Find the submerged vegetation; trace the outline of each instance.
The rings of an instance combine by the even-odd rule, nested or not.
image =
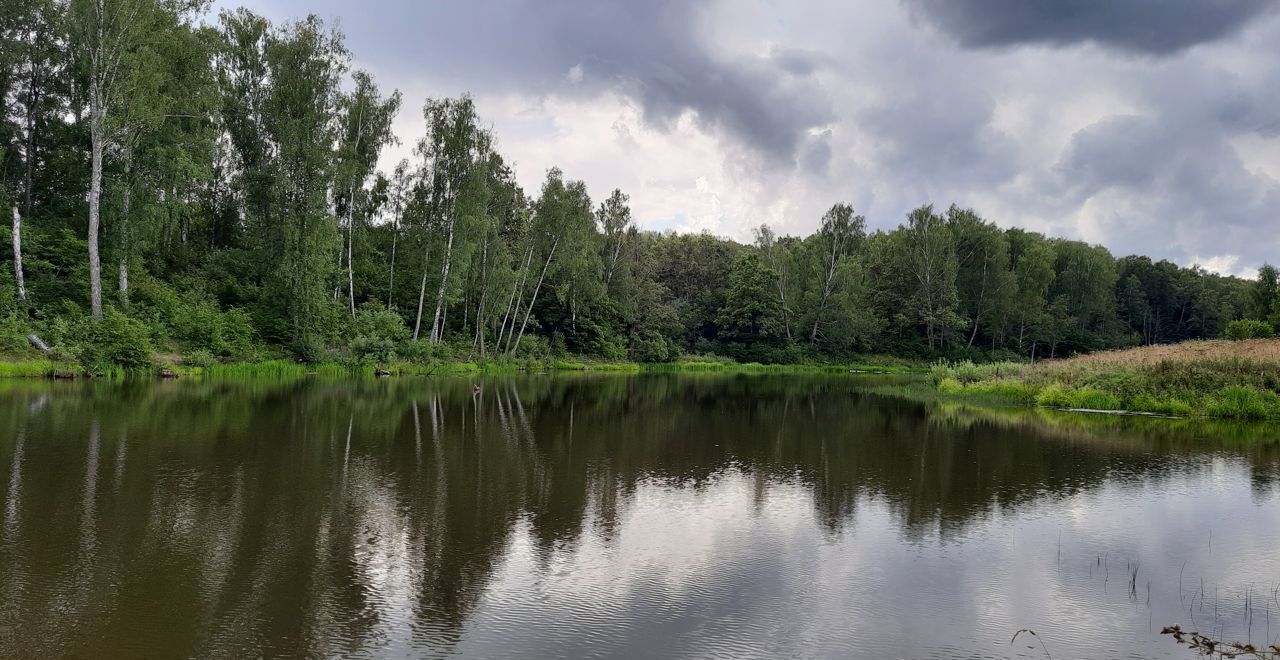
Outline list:
[[[993,399],[1055,408],[1139,412],[1180,416],[1196,415],[1239,420],[1280,419],[1280,339],[1254,339],[1238,341],[1211,340],[1111,351],[1034,364],[1011,363],[975,364],[971,362],[935,364],[930,373],[941,394],[979,399]]]

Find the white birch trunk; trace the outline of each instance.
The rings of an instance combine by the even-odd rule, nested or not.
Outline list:
[[[539,279],[532,294],[528,307],[526,309],[523,321],[521,325],[519,333],[516,337],[515,344],[507,353],[514,355],[517,351],[524,332],[527,326],[528,320],[546,274],[548,268],[553,258],[558,246],[558,236],[552,246],[540,275]]]
[[[21,228],[22,217],[16,204],[12,208],[12,244],[14,263],[15,279],[17,290],[19,304],[26,305],[27,299],[23,265],[22,261]]]

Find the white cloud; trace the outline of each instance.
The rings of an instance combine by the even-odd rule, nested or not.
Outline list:
[[[262,0],[256,6],[271,17],[312,11],[340,20],[360,65],[371,68],[384,86],[403,89],[407,103],[395,126],[405,142],[385,159],[387,168],[408,152],[419,133],[421,99],[472,91],[527,191],[535,193],[547,168],[557,165],[601,198],[616,186],[628,193],[641,226],[709,231],[743,240],[764,221],[784,233],[808,233],[831,203],[849,200],[875,229],[896,226],[910,208],[923,203],[971,205],[992,221],[1104,244],[1120,255],[1138,252],[1189,264],[1200,255],[1231,255],[1237,263],[1213,256],[1205,264],[1245,272],[1280,251],[1274,224],[1280,197],[1280,60],[1280,14],[1263,10],[1215,15],[1215,21],[1154,43],[1111,20],[1062,34],[1033,16],[1025,27],[1006,21],[990,26],[964,2],[937,22],[896,3],[787,3],[704,0],[698,2],[592,3],[590,11],[521,0],[457,5],[382,0],[355,13],[336,1]],[[1183,2],[1169,22],[1193,20],[1199,8]]]

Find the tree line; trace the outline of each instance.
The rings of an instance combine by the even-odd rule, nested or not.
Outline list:
[[[761,225],[747,246],[717,236],[640,230],[620,189],[593,201],[584,183],[553,167],[537,191],[523,191],[471,97],[431,98],[421,105],[423,136],[389,173],[377,169],[384,149],[399,142],[390,126],[405,100],[353,66],[341,34],[313,16],[277,25],[243,8],[206,20],[200,0],[11,0],[0,24],[0,201],[12,213],[10,265],[0,277],[1,351],[25,350],[29,333],[68,351],[102,337],[136,337],[158,347],[224,359],[247,359],[280,350],[310,360],[341,354],[378,360],[465,355],[483,359],[563,353],[658,362],[692,353],[781,362],[878,352],[915,356],[1009,354],[1035,359],[1117,346],[1219,336],[1230,321],[1245,317],[1280,321],[1258,284],[1138,256],[1115,258],[1103,247],[997,226],[969,208],[920,206],[894,230],[868,232],[865,218],[847,204],[835,203],[810,236],[785,236]]]

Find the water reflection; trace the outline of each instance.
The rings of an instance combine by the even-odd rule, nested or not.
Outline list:
[[[843,378],[643,376],[242,384],[182,382],[127,387],[53,383],[0,382],[0,474],[7,474],[0,541],[0,656],[469,655],[479,657],[626,655],[1042,657],[1041,649],[1007,643],[1019,627],[1037,628],[1055,656],[1163,655],[1174,650],[1154,632],[1175,621],[1259,642],[1280,636],[1277,561],[1280,451],[1273,428],[1122,418],[1088,418],[921,403],[865,392],[865,382]],[[1246,592],[1254,605],[1252,620],[1242,610]]]

